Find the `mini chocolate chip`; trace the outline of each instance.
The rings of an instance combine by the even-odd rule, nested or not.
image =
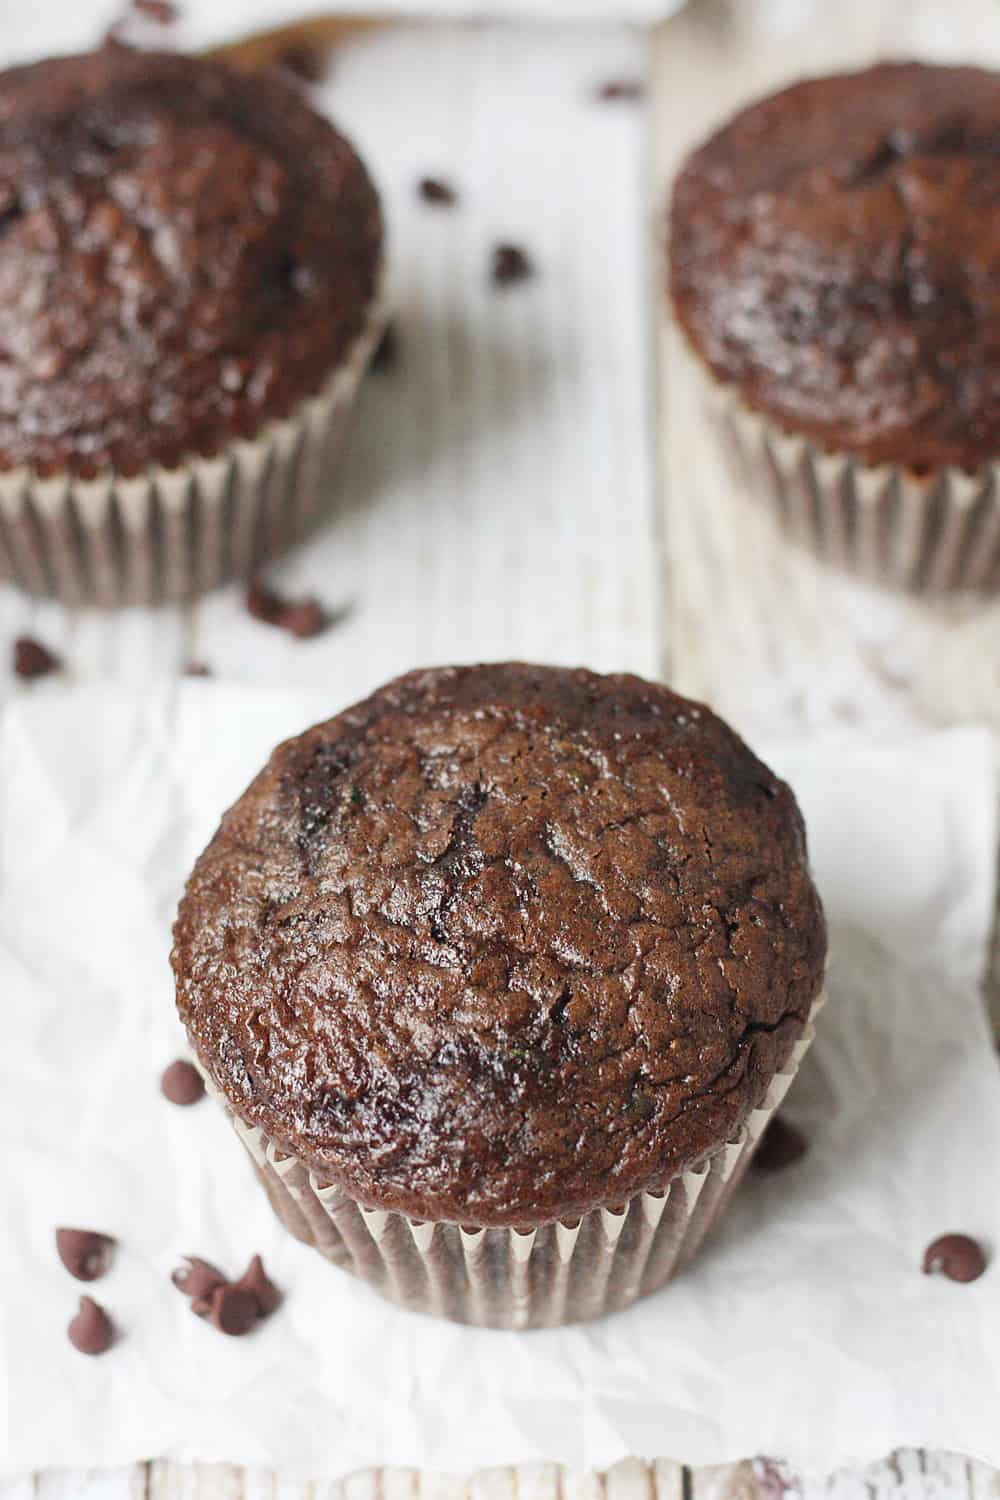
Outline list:
[[[175,1287],[195,1302],[210,1298],[217,1288],[226,1284],[226,1277],[212,1264],[196,1256],[184,1256],[185,1265],[172,1271],[171,1279]]]
[[[493,282],[499,286],[509,285],[530,278],[534,273],[534,267],[527,253],[518,246],[511,244],[499,244],[493,250],[491,272]]]
[[[106,1311],[90,1297],[84,1296],[80,1298],[79,1310],[68,1326],[68,1339],[78,1351],[87,1355],[98,1355],[110,1348],[114,1338],[114,1329]]]
[[[979,1278],[987,1268],[987,1258],[982,1246],[971,1237],[958,1233],[951,1233],[939,1237],[929,1245],[924,1255],[922,1269],[925,1274],[941,1273],[950,1280],[959,1283],[969,1283]]]
[[[457,195],[453,187],[445,181],[431,177],[424,177],[419,181],[418,190],[420,197],[427,203],[439,206],[453,206],[457,200]]]
[[[210,667],[204,662],[197,660],[193,660],[188,662],[184,669],[184,675],[196,678],[207,678],[213,675]]]
[[[204,1096],[205,1088],[201,1076],[193,1065],[185,1059],[176,1059],[163,1072],[160,1083],[161,1091],[168,1101],[179,1106],[189,1106],[197,1102]]]
[[[281,1293],[267,1275],[260,1256],[255,1254],[247,1270],[235,1285],[251,1294],[255,1299],[258,1315],[263,1318],[274,1312],[281,1302]]]
[[[59,670],[62,664],[59,658],[40,642],[30,637],[21,637],[14,641],[13,652],[13,666],[15,674],[24,681],[41,677]]]
[[[375,349],[371,358],[370,365],[371,371],[382,372],[393,367],[398,363],[399,355],[399,341],[396,326],[392,323],[388,323],[385,327],[380,340]]]
[[[171,25],[179,19],[179,10],[172,0],[131,0],[133,10],[141,14],[157,24],[165,26]]]
[[[328,622],[325,612],[317,599],[310,597],[286,606],[277,622],[279,626],[300,639],[312,638],[322,633]]]
[[[808,1147],[805,1137],[793,1126],[781,1117],[776,1115],[767,1126],[753,1159],[754,1166],[762,1172],[780,1171],[796,1163],[806,1155]]]
[[[215,1289],[211,1296],[208,1319],[220,1332],[236,1337],[245,1335],[253,1328],[258,1320],[258,1304],[253,1292],[236,1284],[226,1284]]]
[[[277,65],[298,79],[310,84],[319,82],[326,76],[329,66],[329,52],[323,48],[303,42],[289,44],[282,49],[277,59]]]
[[[277,623],[285,604],[281,597],[255,579],[249,585],[246,597],[246,607],[252,617],[266,623],[272,624]]]
[[[608,102],[625,101],[629,102],[641,99],[644,94],[644,87],[640,80],[632,78],[621,78],[610,80],[599,86],[595,95],[598,100]]]
[[[70,1274],[80,1281],[89,1282],[101,1278],[109,1268],[115,1246],[115,1239],[102,1233],[88,1230],[60,1227],[55,1232],[57,1252],[64,1266]]]

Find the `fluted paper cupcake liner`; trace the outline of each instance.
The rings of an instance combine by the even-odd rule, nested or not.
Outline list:
[[[867,465],[850,454],[823,451],[807,438],[790,435],[747,407],[735,392],[714,379],[685,346],[683,358],[701,389],[705,407],[718,432],[738,484],[768,510],[783,533],[827,563],[869,579],[913,592],[938,593],[962,590],[988,591],[1000,587],[1000,465],[991,462],[973,474],[951,467],[923,475],[896,465]]]
[[[133,478],[110,472],[85,480],[70,476],[40,478],[26,467],[0,473],[0,579],[12,581],[33,593],[57,598],[68,606],[150,604],[196,597],[230,577],[249,577],[264,561],[299,540],[313,521],[358,388],[385,321],[384,300],[380,289],[346,358],[317,394],[300,403],[288,418],[269,423],[251,439],[237,439],[218,457],[197,456],[173,469],[156,466]]]
[[[786,1095],[814,1035],[813,1021],[824,1000],[821,994],[783,1069],[773,1077],[761,1106],[753,1110],[739,1133],[695,1170],[681,1173],[659,1193],[642,1192],[623,1204],[596,1209],[571,1223],[550,1223],[528,1232],[503,1228],[411,1221],[399,1213],[365,1209],[338,1186],[325,1184],[297,1158],[281,1150],[262,1130],[243,1122],[207,1076],[208,1090],[221,1102],[249,1154],[279,1219],[293,1234],[403,1307],[468,1324],[501,1328],[549,1327],[596,1317],[624,1307],[661,1287],[690,1261],[744,1173],[765,1128]]]

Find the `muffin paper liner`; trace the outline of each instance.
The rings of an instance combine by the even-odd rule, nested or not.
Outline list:
[[[251,439],[236,439],[218,457],[197,456],[171,470],[158,465],[131,479],[112,472],[87,480],[65,475],[42,479],[26,466],[0,473],[0,580],[11,580],[32,593],[54,597],[69,606],[148,604],[196,597],[232,576],[249,577],[263,562],[300,538],[313,521],[358,388],[385,322],[382,273],[364,325],[345,359],[317,394],[300,403],[288,418],[269,423]]]
[[[763,1131],[784,1098],[814,1035],[813,1021],[825,998],[821,993],[783,1069],[773,1077],[760,1107],[753,1110],[738,1134],[696,1169],[676,1176],[661,1193],[641,1192],[623,1204],[594,1209],[577,1221],[550,1223],[531,1231],[440,1222],[413,1222],[399,1213],[365,1209],[338,1186],[326,1186],[304,1163],[280,1149],[261,1129],[242,1122],[209,1076],[205,1085],[227,1112],[282,1223],[297,1237],[404,1308],[470,1324],[500,1328],[549,1327],[596,1317],[627,1306],[662,1286],[691,1260],[748,1166]]]
[[[973,474],[951,467],[921,475],[896,465],[870,466],[850,454],[824,451],[804,437],[790,435],[748,408],[736,393],[710,375],[677,333],[677,342],[701,389],[705,405],[740,487],[767,509],[788,538],[830,564],[878,582],[921,593],[939,593],[964,589],[982,591],[1000,588],[1000,463],[989,463]]]

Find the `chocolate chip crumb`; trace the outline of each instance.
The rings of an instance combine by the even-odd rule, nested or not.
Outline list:
[[[808,1145],[804,1136],[793,1126],[781,1117],[776,1115],[767,1126],[753,1159],[754,1166],[762,1172],[780,1171],[795,1164],[807,1154]]]
[[[419,196],[427,203],[438,206],[453,206],[457,200],[456,190],[448,183],[440,179],[429,177],[424,177],[419,181],[418,190]]]
[[[161,1091],[168,1101],[179,1106],[189,1106],[197,1102],[204,1096],[205,1090],[203,1080],[195,1067],[186,1059],[176,1059],[166,1068],[161,1077]]]
[[[287,600],[256,581],[250,584],[247,595],[247,610],[254,618],[282,629],[300,639],[310,638],[322,633],[330,622],[330,618],[315,597],[308,597],[298,600]]]
[[[184,1256],[185,1265],[174,1270],[171,1277],[174,1286],[184,1294],[196,1301],[209,1298],[217,1288],[226,1284],[226,1277],[212,1264],[196,1256]]]
[[[188,662],[184,670],[184,675],[196,678],[207,678],[213,676],[211,668],[206,663],[196,660]]]
[[[86,1355],[98,1355],[110,1348],[114,1338],[114,1329],[106,1311],[90,1297],[84,1296],[80,1298],[79,1310],[68,1326],[68,1337],[74,1348]]]
[[[224,1284],[215,1288],[208,1302],[207,1311],[203,1314],[220,1332],[236,1337],[245,1335],[254,1327],[259,1318],[257,1301],[253,1292],[237,1284]],[[201,1311],[196,1305],[195,1310]]]
[[[512,244],[499,244],[493,249],[491,275],[494,283],[499,286],[506,286],[530,278],[534,273],[534,267],[527,253],[521,248]]]
[[[170,0],[131,0],[133,10],[150,20],[159,25],[166,26],[174,24],[179,18],[179,8]]]
[[[55,1235],[57,1252],[66,1270],[79,1281],[90,1282],[103,1276],[109,1268],[116,1242],[112,1237],[95,1231],[61,1227],[56,1229]]]
[[[370,363],[370,367],[373,371],[382,372],[394,367],[398,363],[400,350],[398,334],[396,327],[393,323],[387,323],[382,334],[381,338],[374,351]]]
[[[281,1293],[267,1275],[260,1256],[255,1254],[247,1270],[236,1284],[240,1288],[251,1293],[255,1300],[259,1318],[267,1317],[276,1310],[281,1300]]]
[[[40,642],[30,637],[21,637],[14,641],[13,654],[13,665],[15,674],[24,681],[41,677],[60,670],[62,664],[59,658]]]
[[[597,88],[595,96],[598,100],[606,102],[629,102],[636,101],[642,98],[644,94],[644,87],[640,80],[632,78],[611,79]]]
[[[931,1243],[925,1251],[922,1268],[925,1274],[942,1274],[952,1281],[962,1283],[972,1282],[983,1274],[987,1266],[987,1258],[981,1245],[969,1236],[957,1233],[951,1233],[940,1237]]]

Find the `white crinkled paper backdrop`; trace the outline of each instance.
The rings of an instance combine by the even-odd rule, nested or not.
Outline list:
[[[286,1235],[275,1222],[237,1142],[210,1102],[179,1111],[158,1095],[158,1073],[181,1046],[167,965],[170,923],[184,874],[218,819],[276,741],[372,687],[362,662],[322,698],[194,682],[127,704],[109,692],[41,688],[10,706],[0,726],[0,1088],[0,1284],[4,1286],[2,1367],[10,1392],[5,1474],[53,1464],[106,1467],[156,1454],[272,1465],[290,1476],[333,1476],[378,1463],[456,1470],[542,1458],[603,1467],[630,1453],[705,1463],[771,1451],[815,1471],[919,1442],[1000,1463],[1000,1267],[964,1288],[918,1273],[923,1245],[943,1230],[962,1229],[1000,1246],[1000,1081],[977,991],[993,900],[995,786],[989,737],[977,730],[953,731],[873,750],[847,738],[769,750],[802,797],[834,938],[830,1001],[788,1109],[813,1141],[807,1161],[779,1177],[751,1177],[713,1243],[680,1282],[628,1312],[589,1326],[523,1335],[464,1329],[398,1312]],[[167,1278],[182,1252],[201,1253],[235,1274],[257,1250],[288,1296],[282,1311],[246,1341],[227,1340],[193,1316]],[[120,1345],[100,1361],[76,1355],[63,1332],[81,1289],[58,1264],[51,1234],[57,1222],[107,1229],[122,1241],[113,1272],[95,1290],[123,1330]]]

